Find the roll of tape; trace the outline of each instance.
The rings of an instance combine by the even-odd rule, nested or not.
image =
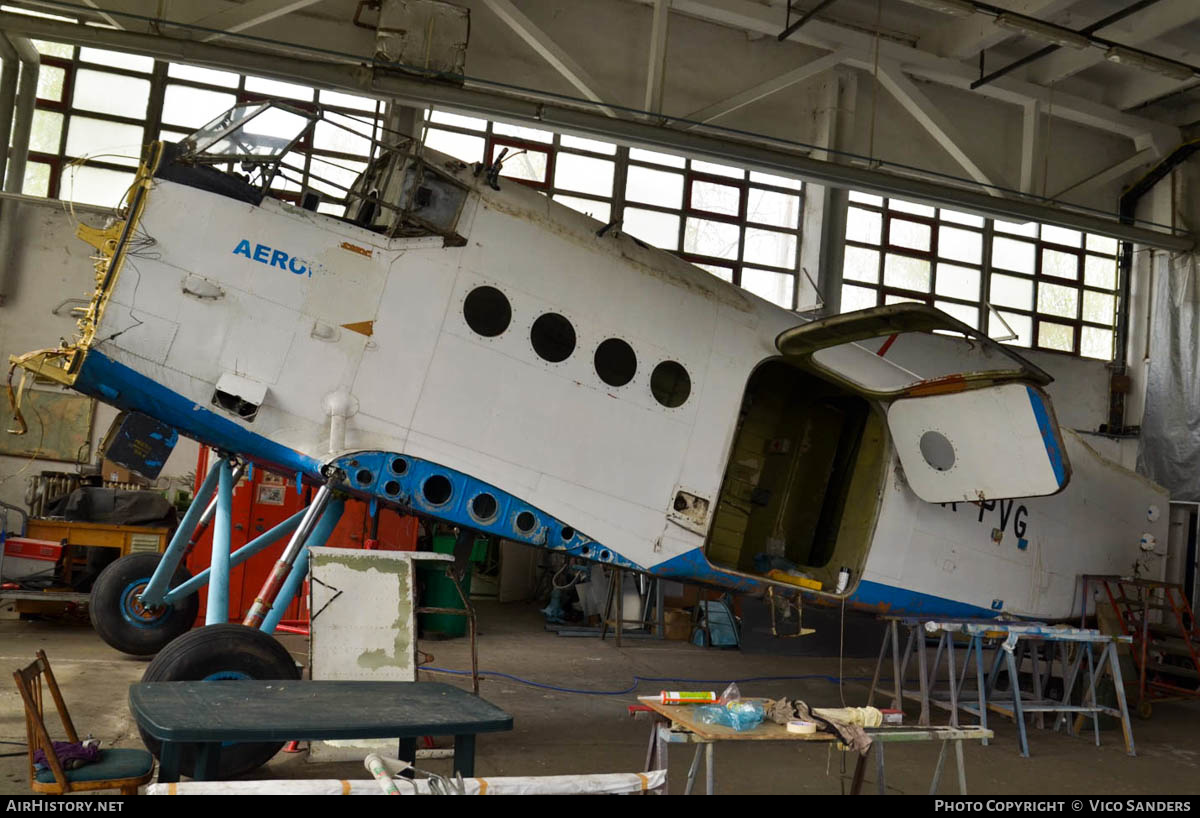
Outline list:
[[[799,720],[790,720],[786,726],[787,732],[798,734],[814,734],[816,731],[816,725],[814,722]]]

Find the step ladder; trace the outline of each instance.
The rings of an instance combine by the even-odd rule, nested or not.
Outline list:
[[[1138,674],[1138,714],[1149,718],[1152,700],[1170,698],[1200,698],[1200,629],[1180,584],[1143,579],[1114,576],[1084,576],[1085,599],[1091,586],[1099,587],[1105,593],[1096,603],[1107,601],[1117,618],[1123,633],[1132,637],[1131,655]]]

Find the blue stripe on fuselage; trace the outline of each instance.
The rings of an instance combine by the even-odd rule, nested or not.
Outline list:
[[[871,581],[862,580],[847,601],[849,607],[894,615],[908,615],[958,617],[981,617],[994,618],[1000,611]],[[696,548],[653,567],[649,570],[657,576],[716,585],[739,592],[750,593],[764,591],[768,584],[754,578],[721,569],[713,565],[704,557],[702,549]],[[832,604],[835,600],[828,596],[816,596],[805,592],[805,596],[818,603]]]
[[[233,421],[189,400],[143,374],[92,349],[87,352],[74,385],[75,389],[121,409],[139,411],[173,427],[185,435],[213,447],[235,453],[260,464],[286,474],[302,473],[313,481],[320,481],[320,461],[245,429]]]

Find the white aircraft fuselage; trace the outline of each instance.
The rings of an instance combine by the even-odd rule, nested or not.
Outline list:
[[[439,235],[394,237],[270,198],[256,203],[160,176],[147,184],[136,218],[137,247],[109,243],[105,251],[125,258],[103,294],[94,333],[60,380],[105,402],[150,415],[207,445],[311,482],[324,481],[332,465],[345,492],[501,537],[673,578],[747,591],[777,588],[863,609],[913,615],[1015,615],[1057,620],[1079,614],[1077,575],[1129,572],[1145,531],[1166,542],[1166,491],[1099,455],[1074,433],[1059,431],[1037,381],[1018,377],[960,391],[951,366],[892,390],[862,371],[898,356],[903,373],[956,343],[951,360],[998,362],[997,352],[973,342],[920,332],[842,343],[821,369],[823,351],[803,360],[781,354],[781,335],[807,323],[796,315],[612,229],[505,178],[496,191],[460,162],[430,153],[425,159],[468,190],[451,242]],[[952,444],[950,461],[917,448],[932,430]],[[550,332],[540,353],[531,339],[537,319],[557,314]],[[834,593],[841,568],[851,571],[847,589]]]

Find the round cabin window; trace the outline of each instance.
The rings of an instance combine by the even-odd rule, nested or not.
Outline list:
[[[664,361],[656,366],[651,375],[650,384],[651,391],[655,399],[662,405],[669,408],[675,408],[683,405],[690,395],[691,383],[687,370],[680,364],[674,361]]]
[[[574,351],[576,344],[576,333],[569,320],[557,313],[547,313],[538,317],[531,327],[530,340],[535,352],[543,359],[549,362],[556,363],[566,360]]]
[[[954,466],[956,459],[954,447],[945,435],[936,431],[926,431],[920,439],[920,449],[923,457],[929,466],[938,471],[948,471]]]
[[[508,327],[511,321],[512,313],[510,304],[506,296],[499,290],[490,286],[482,286],[476,288],[469,293],[464,301],[463,308],[464,317],[469,327],[478,334],[485,337],[496,337],[503,333]]]
[[[604,341],[597,347],[594,357],[595,370],[603,382],[611,386],[618,387],[628,384],[634,377],[637,367],[636,355],[630,345],[621,339],[611,338]]]

